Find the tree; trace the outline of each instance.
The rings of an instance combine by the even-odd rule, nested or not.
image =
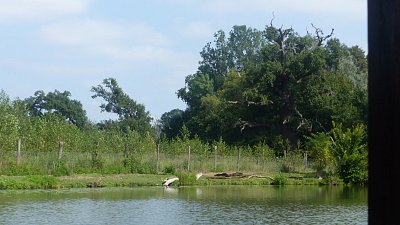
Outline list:
[[[7,151],[13,150],[18,136],[18,132],[20,125],[17,117],[13,114],[14,108],[13,110],[13,105],[8,95],[2,90],[0,90],[0,157]]]
[[[71,95],[72,94],[68,91],[61,92],[57,90],[45,94],[45,92],[41,90],[35,92],[33,96],[26,99],[24,101],[27,106],[30,116],[42,116],[48,113],[58,115],[62,117],[67,121],[72,124],[74,124],[80,128],[82,128],[87,125],[88,121],[85,110],[83,110],[82,105],[79,101],[70,99]]]
[[[185,123],[192,134],[197,135],[205,141],[217,140],[222,136],[227,143],[244,144],[256,144],[263,141],[273,142],[279,136],[290,143],[294,150],[299,140],[316,132],[326,131],[332,128],[332,121],[336,121],[346,127],[356,123],[362,123],[366,121],[366,58],[363,51],[357,47],[348,48],[337,39],[330,39],[334,31],[325,36],[321,29],[314,27],[315,33],[301,36],[291,28],[275,27],[271,22],[262,32],[243,26],[235,26],[227,38],[222,31],[216,32],[214,46],[208,43],[201,53],[202,59],[199,64],[198,71],[186,77],[186,86],[177,92],[178,97],[187,103],[188,107],[184,113]]]
[[[129,97],[119,86],[117,82],[114,78],[108,78],[103,80],[102,84],[91,88],[91,92],[93,92],[92,98],[101,97],[107,103],[102,103],[100,106],[102,112],[107,112],[116,113],[119,117],[117,123],[120,129],[126,132],[129,130],[134,130],[143,134],[150,131],[151,127],[150,123],[152,119],[149,114],[149,112],[145,111],[145,105],[139,104],[134,100]],[[112,124],[112,122],[108,122],[108,124]]]
[[[161,134],[166,138],[170,140],[171,139],[179,135],[179,131],[182,127],[184,123],[184,119],[183,117],[184,111],[183,111],[179,109],[174,109],[170,111],[165,113],[161,116],[160,122],[161,128]]]

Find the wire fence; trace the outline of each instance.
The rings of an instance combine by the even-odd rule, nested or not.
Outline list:
[[[17,143],[17,152],[0,152],[0,175],[29,175],[38,174],[61,175],[95,173],[113,174],[124,173],[150,173],[148,174],[183,172],[222,172],[233,171],[261,173],[288,172],[306,172],[312,170],[313,166],[306,154],[293,153],[281,158],[266,156],[263,151],[256,154],[239,151],[241,150],[227,152],[209,151],[199,153],[197,152],[193,153],[189,145],[186,152],[179,151],[179,153],[171,152],[158,148],[154,151],[140,152],[130,151],[126,148],[119,151],[109,152],[95,151],[85,152],[63,151],[63,144],[60,142],[58,151],[48,151],[44,152],[30,151],[22,151]]]

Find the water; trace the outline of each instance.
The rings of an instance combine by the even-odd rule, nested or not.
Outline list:
[[[165,188],[157,187],[123,188],[52,190],[48,191],[0,191],[0,224],[126,224],[267,224],[367,224],[367,188],[359,188],[327,187],[307,186],[288,186],[284,187],[264,186],[222,186],[218,187],[203,187]]]

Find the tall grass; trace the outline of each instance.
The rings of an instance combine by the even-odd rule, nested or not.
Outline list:
[[[294,157],[282,158],[262,158],[256,155],[241,155],[238,163],[238,155],[226,155],[218,154],[216,162],[213,154],[206,154],[192,153],[188,162],[189,157],[187,153],[180,153],[160,152],[158,159],[158,172],[157,169],[157,158],[155,152],[132,153],[125,159],[123,151],[119,152],[98,152],[95,160],[91,152],[65,152],[59,161],[56,152],[30,152],[23,153],[21,163],[17,166],[15,154],[8,153],[0,159],[0,175],[54,175],[59,176],[75,174],[86,174],[90,173],[113,174],[135,173],[148,174],[169,173],[198,172],[230,172],[239,171],[244,172],[265,173],[288,172],[306,172],[311,170],[312,166],[306,166],[302,164],[302,159]]]
[[[228,171],[275,172],[286,171],[290,172],[304,170],[301,163],[301,156],[294,154],[288,156],[285,160],[275,158],[276,151],[263,143],[253,147],[245,146],[228,146],[221,140],[211,143],[204,143],[198,138],[190,139],[186,136],[172,140],[162,140],[157,144],[153,136],[148,133],[143,134],[133,131],[127,133],[117,130],[102,130],[92,126],[81,130],[72,124],[68,124],[61,118],[51,114],[40,117],[27,117],[11,110],[11,105],[0,107],[0,158],[0,175],[54,175],[58,176],[74,174],[97,173],[107,174],[128,173],[146,173],[197,172],[223,172]],[[16,142],[19,138],[22,142],[21,147],[21,162],[17,165],[16,154]],[[58,150],[60,142],[64,142],[61,160],[58,159]],[[159,154],[157,162],[157,149],[159,149]]]

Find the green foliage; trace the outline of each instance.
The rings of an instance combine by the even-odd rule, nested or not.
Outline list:
[[[131,158],[124,159],[124,166],[128,169],[130,173],[147,174],[157,174],[156,167],[155,163],[143,160],[138,159],[134,157],[129,157]]]
[[[99,150],[96,148],[92,151],[92,155],[91,164],[92,169],[99,170],[103,169],[104,161]]]
[[[338,185],[343,184],[343,181],[336,175],[328,174],[328,176],[327,176],[321,180],[320,179],[320,184],[323,185]]]
[[[346,184],[350,183],[357,184],[366,184],[368,181],[368,159],[367,138],[367,134],[365,126],[361,125],[354,126],[351,130],[350,128],[345,129],[340,125],[333,124],[334,127],[331,131],[332,142],[331,149],[337,165],[338,173],[340,177]]]
[[[191,173],[177,173],[176,175],[179,179],[179,186],[186,186],[195,185],[197,180],[196,177],[196,175]]]
[[[15,111],[12,103],[7,94],[2,90],[0,92],[0,158],[3,153],[7,151],[11,151],[15,149],[16,144],[15,144],[18,137],[18,133],[20,128],[20,123],[17,116],[15,115]]]
[[[167,164],[164,166],[163,173],[168,174],[174,174],[176,173],[176,169],[174,165],[172,164]]]
[[[303,152],[297,151],[295,152],[291,152],[287,154],[286,158],[280,158],[281,166],[281,172],[287,173],[300,172],[302,171],[300,171],[303,166]]]
[[[152,119],[143,105],[136,102],[127,95],[113,78],[104,79],[102,84],[92,88],[93,98],[99,97],[105,101],[100,105],[101,111],[115,113],[119,119],[104,121],[97,125],[88,123],[85,113],[79,101],[70,99],[72,93],[56,91],[47,93],[39,90],[29,99],[11,101],[4,91],[0,91],[0,173],[20,175],[33,174],[53,174],[58,176],[76,173],[98,172],[103,173],[156,173],[156,143],[160,145],[161,157],[172,158],[165,162],[164,172],[185,171],[189,163],[191,168],[222,171],[236,169],[237,152],[241,152],[242,160],[248,160],[240,163],[240,169],[257,168],[264,171],[264,163],[269,162],[274,171],[295,172],[302,170],[302,150],[306,150],[314,162],[317,173],[339,176],[346,183],[367,183],[367,163],[366,130],[365,126],[367,119],[367,62],[364,51],[357,46],[348,47],[336,39],[329,39],[330,35],[324,37],[321,30],[316,30],[316,36],[309,34],[301,36],[291,28],[275,27],[271,24],[261,31],[244,26],[234,26],[229,33],[218,31],[214,36],[214,41],[207,44],[200,53],[201,57],[197,70],[185,78],[185,87],[178,90],[177,95],[189,106],[184,111],[176,109],[164,114],[156,127],[160,131],[152,132],[150,123]],[[23,159],[29,159],[16,166],[14,153],[17,138],[22,140]],[[56,160],[58,144],[64,142],[64,155],[69,155],[73,162]],[[217,149],[216,166],[213,162],[215,145]],[[125,151],[129,155],[125,160],[121,159]],[[193,156],[188,162],[188,148]],[[47,155],[47,159],[40,159],[39,155]],[[116,154],[115,160],[107,157]]]
[[[116,113],[119,117],[118,121],[115,125],[125,132],[132,130],[138,131],[140,133],[144,134],[150,131],[151,127],[150,123],[152,119],[149,114],[149,112],[145,111],[145,105],[139,104],[128,96],[119,86],[117,82],[114,78],[108,78],[103,80],[103,85],[99,85],[91,88],[91,92],[93,92],[92,98],[101,97],[106,103],[100,104],[101,111]],[[114,122],[113,121],[109,125],[113,126]]]
[[[183,113],[185,112],[179,109],[174,109],[169,112],[164,113],[161,117],[160,122],[162,135],[169,140],[179,135],[179,131],[182,127],[184,122]]]
[[[57,188],[58,184],[58,180],[55,178],[51,176],[45,176],[31,175],[33,176],[28,176],[21,178],[14,179],[16,178],[14,178],[0,177],[0,190],[9,189],[50,189]]]
[[[192,136],[198,135],[201,140],[211,143],[222,137],[228,144],[243,145],[255,145],[262,141],[275,148],[280,156],[287,149],[295,150],[298,140],[313,133],[330,130],[332,119],[348,127],[354,124],[366,122],[367,108],[366,80],[367,76],[367,62],[364,52],[356,46],[348,47],[336,39],[329,39],[331,35],[324,36],[321,30],[316,28],[316,35],[308,34],[302,37],[291,28],[275,27],[271,23],[262,31],[242,26],[234,26],[228,35],[219,30],[214,36],[214,42],[206,45],[201,52],[202,59],[196,72],[186,77],[185,87],[177,91],[177,96],[187,103],[188,107],[179,118],[183,119]],[[178,134],[177,129],[167,125],[169,135]],[[281,137],[285,143],[276,143],[276,137]]]
[[[288,181],[287,177],[282,174],[279,174],[273,177],[273,181],[270,183],[273,185],[285,185],[289,182]]]
[[[30,188],[37,188],[48,189],[55,188],[55,187],[57,183],[58,182],[56,178],[51,176],[28,176],[23,179],[32,187]]]
[[[30,115],[35,116],[42,116],[46,114],[53,114],[58,115],[62,117],[70,123],[74,124],[78,127],[82,129],[88,122],[85,111],[83,110],[82,105],[79,101],[70,99],[71,93],[68,91],[60,92],[56,89],[54,92],[50,92],[46,94],[42,91],[36,91],[33,96],[24,100],[25,105],[26,104],[29,111]]]
[[[308,142],[306,148],[309,153],[310,157],[313,159],[317,173],[318,174],[322,174],[322,173],[328,165],[328,164],[332,164],[334,158],[331,151],[331,147],[332,143],[329,134],[323,133],[319,133],[315,134],[312,134],[311,137],[307,137]]]
[[[59,161],[55,164],[54,173],[53,171],[53,176],[69,176],[71,174],[70,169],[69,169],[64,161],[61,160]]]

